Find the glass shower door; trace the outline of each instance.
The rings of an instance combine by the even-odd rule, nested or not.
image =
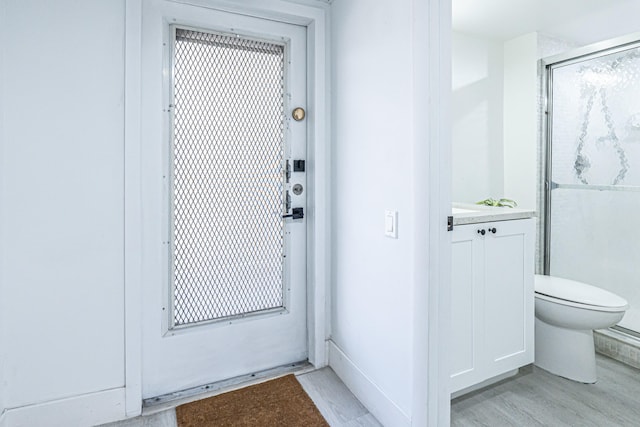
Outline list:
[[[618,326],[640,333],[640,179],[640,48],[638,44],[615,48],[586,57],[576,58],[548,66],[549,99],[548,124],[548,167],[547,224],[546,269],[549,274],[585,282],[613,292],[627,299],[631,307]]]

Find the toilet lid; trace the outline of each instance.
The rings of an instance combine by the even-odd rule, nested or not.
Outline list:
[[[600,288],[580,282],[562,278],[542,275],[535,275],[535,293],[542,294],[551,297],[581,304],[600,307],[622,308],[626,308],[628,304],[625,299],[615,294]]]

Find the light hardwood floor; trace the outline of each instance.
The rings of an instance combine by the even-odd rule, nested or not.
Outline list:
[[[516,426],[520,427],[535,426],[551,426],[555,427],[570,426],[590,427],[640,426],[640,370],[631,367],[604,356],[597,354],[598,380],[597,384],[581,384],[558,377],[534,366],[523,367],[518,375],[489,387],[452,400],[451,421],[452,426]]]
[[[296,376],[298,380],[316,405],[331,427],[383,427],[367,410],[348,389],[329,367],[314,371],[308,372]],[[101,427],[176,427],[175,409],[171,408],[157,413],[132,419],[104,425]]]

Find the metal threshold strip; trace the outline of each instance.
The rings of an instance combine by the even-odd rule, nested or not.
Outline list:
[[[640,186],[633,186],[611,185],[596,185],[574,184],[560,184],[552,181],[551,186],[551,190],[560,189],[586,190],[595,191],[611,191],[634,192],[640,192]]]
[[[182,404],[216,395],[242,387],[248,386],[265,380],[274,378],[293,373],[298,374],[310,371],[314,369],[313,365],[306,360],[284,365],[258,372],[240,376],[179,391],[155,397],[149,398],[143,400],[143,415],[147,415],[177,406]]]

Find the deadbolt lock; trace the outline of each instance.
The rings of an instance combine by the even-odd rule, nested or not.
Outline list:
[[[299,195],[302,194],[303,190],[303,186],[300,184],[295,184],[292,189],[292,191],[295,195]]]

